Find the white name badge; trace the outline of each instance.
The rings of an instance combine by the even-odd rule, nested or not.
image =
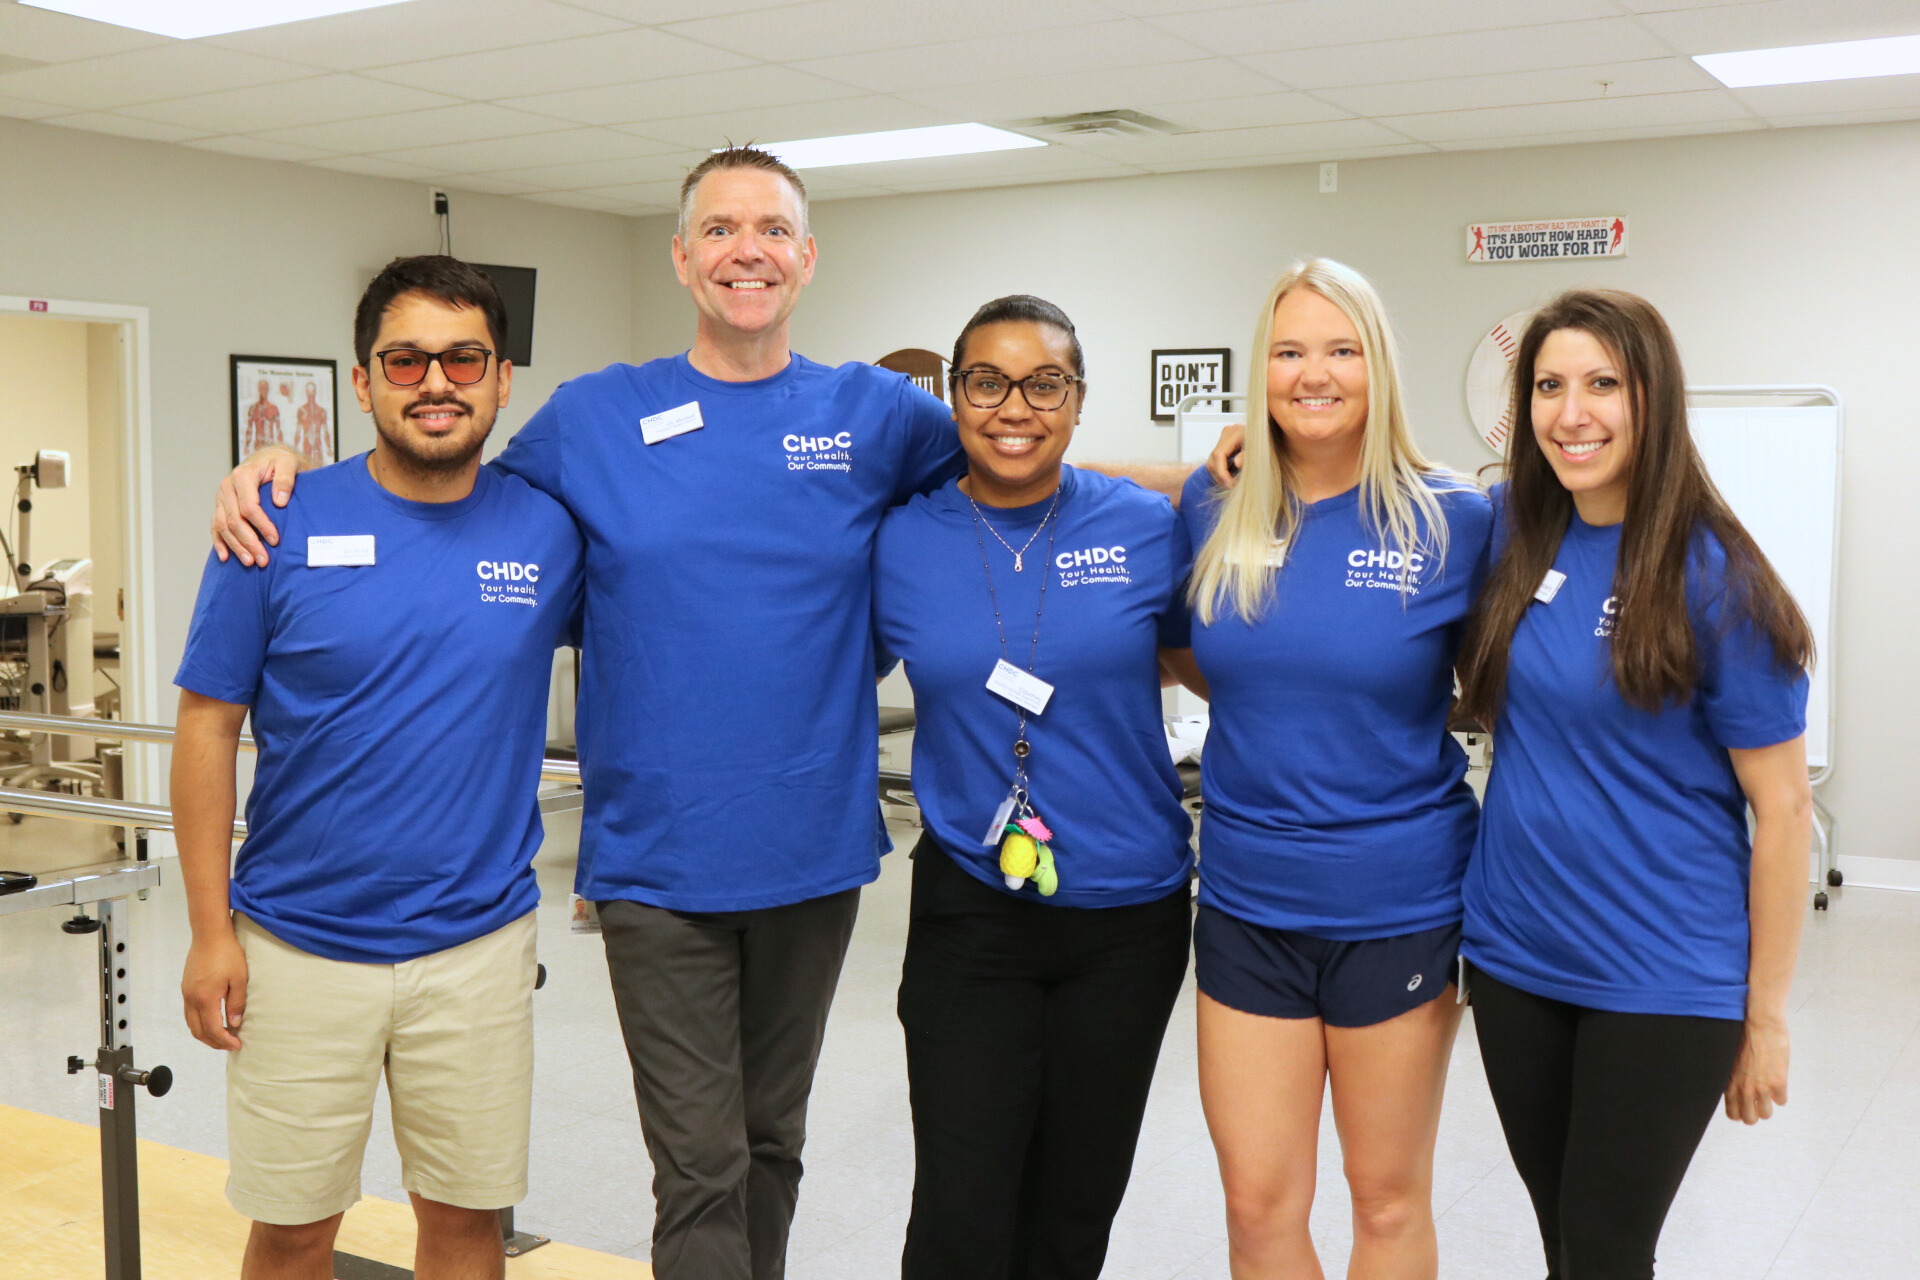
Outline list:
[[[641,419],[640,426],[645,443],[652,445],[702,428],[704,424],[699,403],[695,401]]]
[[[1558,591],[1567,579],[1567,575],[1556,570],[1549,569],[1533,597],[1543,603],[1551,603]]]
[[[1042,713],[1054,689],[1051,684],[1014,666],[1003,658],[998,660],[986,684],[987,689],[1036,715]]]
[[[344,566],[373,566],[375,562],[375,535],[317,535],[308,537],[307,560],[309,567]]]
[[[1000,843],[1004,830],[1016,807],[1017,797],[1014,792],[1010,792],[997,809],[987,833],[982,842],[985,847],[995,847]]]

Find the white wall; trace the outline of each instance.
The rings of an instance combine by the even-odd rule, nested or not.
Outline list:
[[[213,489],[230,464],[229,353],[331,357],[339,362],[343,453],[369,448],[373,429],[354,404],[349,383],[352,311],[368,279],[395,255],[439,251],[438,231],[423,186],[0,119],[0,294],[147,306],[151,310],[154,526],[159,664],[164,680],[177,664],[204,558]],[[497,448],[564,378],[628,357],[631,350],[632,227],[622,218],[499,197],[454,193],[454,252],[468,259],[539,268],[534,366],[517,375],[513,402],[495,429]]]
[[[1838,772],[1826,791],[1847,854],[1920,860],[1920,809],[1909,799],[1920,754],[1920,682],[1911,675],[1912,638],[1920,628],[1920,594],[1906,585],[1920,549],[1909,478],[1920,475],[1920,406],[1913,396],[1920,249],[1912,230],[1920,198],[1920,123],[1909,122],[1342,162],[1338,194],[1318,195],[1316,166],[1234,170],[824,203],[812,211],[820,268],[796,319],[795,346],[818,360],[872,359],[903,345],[945,350],[973,307],[1002,292],[1036,292],[1074,316],[1088,351],[1091,397],[1075,450],[1078,457],[1174,457],[1172,431],[1148,423],[1147,368],[1151,348],[1232,345],[1241,389],[1254,310],[1274,276],[1299,254],[1329,254],[1364,270],[1383,291],[1401,333],[1415,424],[1428,452],[1463,469],[1493,460],[1468,423],[1462,387],[1467,359],[1480,336],[1501,317],[1578,283],[1620,287],[1648,295],[1670,319],[1695,384],[1826,382],[1841,388],[1849,403],[1838,664]],[[1471,221],[1616,214],[1631,218],[1632,256],[1607,262],[1470,265],[1463,262],[1463,225]],[[666,263],[669,218],[638,224],[635,352],[643,357],[685,348],[692,314]]]

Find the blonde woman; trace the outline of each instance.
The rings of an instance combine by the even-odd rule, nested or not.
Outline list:
[[[1460,884],[1478,821],[1462,754],[1446,731],[1456,649],[1483,567],[1492,519],[1487,499],[1468,482],[1425,461],[1408,431],[1391,337],[1375,290],[1353,269],[1319,258],[1297,266],[1277,283],[1260,312],[1253,350],[1266,387],[1265,428],[1247,431],[1238,484],[1220,491],[1203,471],[1188,481],[1181,509],[1198,552],[1190,592],[1195,616],[1190,660],[1169,663],[1213,705],[1206,755],[1196,950],[1201,1093],[1225,1185],[1232,1271],[1237,1280],[1317,1280],[1322,1274],[1308,1230],[1323,1093],[1330,1085],[1353,1205],[1352,1276],[1413,1280],[1438,1274],[1430,1200],[1432,1154],[1447,1062],[1460,1017],[1451,986],[1460,933]]]

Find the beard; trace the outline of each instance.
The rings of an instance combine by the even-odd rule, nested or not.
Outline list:
[[[404,432],[375,416],[375,425],[382,449],[399,469],[421,475],[436,475],[460,471],[480,452],[489,436],[493,425],[491,417],[483,422],[469,403],[450,393],[417,397],[404,406],[397,418],[403,423],[414,410],[438,406],[453,406],[466,411],[474,428],[464,435],[435,438],[408,437]]]

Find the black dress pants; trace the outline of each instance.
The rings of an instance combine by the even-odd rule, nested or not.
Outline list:
[[[1158,1052],[1187,967],[1192,915],[1187,885],[1157,902],[1099,909],[1068,908],[1000,893],[967,874],[928,836],[916,847],[911,916],[898,1008],[905,1033],[916,1152],[916,1176],[902,1270],[904,1280],[1094,1280],[1104,1264],[1112,1220],[1123,1198]]]
[[[1549,1280],[1647,1280],[1654,1275],[1655,1247],[1670,1205],[1729,1081],[1744,1036],[1742,1021],[1719,1018],[1604,1012],[1523,992],[1475,967],[1470,974],[1471,1004],[1486,1073],[1513,1160],[1532,1198],[1547,1258]]]
[[[780,1280],[801,1177],[807,1106],[828,1013],[855,921],[860,892],[853,889],[785,906],[727,913],[683,913],[624,900],[598,903],[616,1008],[631,1062],[643,1134],[655,1172],[652,1266],[657,1280]]]

